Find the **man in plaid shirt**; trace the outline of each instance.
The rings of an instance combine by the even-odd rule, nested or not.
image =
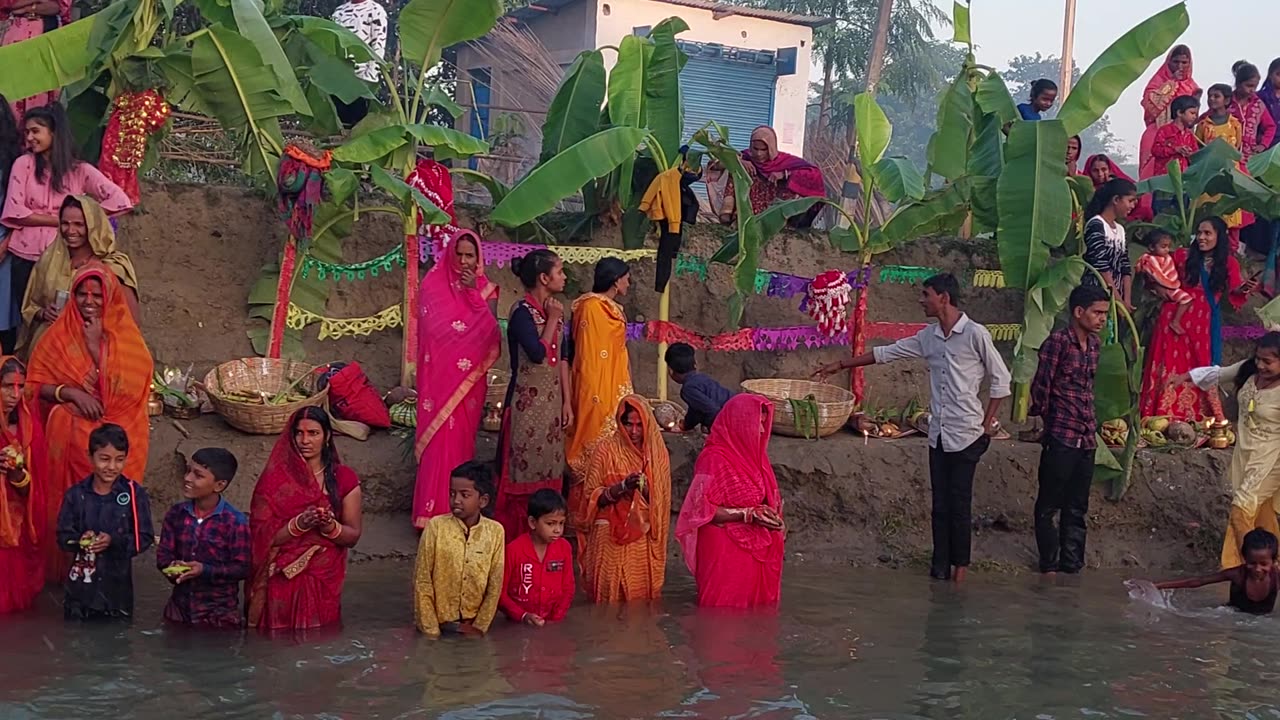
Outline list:
[[[1039,364],[1032,384],[1030,415],[1040,417],[1044,421],[1043,449],[1039,466],[1039,490],[1034,509],[1035,531],[1042,573],[1079,573],[1085,562],[1086,525],[1098,425],[1094,409],[1094,381],[1100,353],[1099,334],[1106,325],[1111,299],[1102,287],[1082,285],[1074,290],[1069,298],[1070,320],[1068,326],[1051,334],[1039,349]],[[1055,528],[1055,514],[1060,516]]]
[[[244,615],[240,608],[240,582],[249,576],[251,552],[249,526],[246,517],[220,496],[237,472],[237,461],[232,453],[222,448],[204,448],[192,454],[183,483],[185,501],[174,505],[165,516],[160,543],[157,547],[157,566],[175,586],[164,612],[165,619],[176,623],[214,627],[241,627],[244,623]]]

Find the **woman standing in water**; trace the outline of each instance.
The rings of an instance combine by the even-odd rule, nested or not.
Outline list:
[[[1157,130],[1172,121],[1169,108],[1175,98],[1182,96],[1200,97],[1201,89],[1192,77],[1193,72],[1192,53],[1186,45],[1176,45],[1169,52],[1164,63],[1148,83],[1141,100],[1146,128],[1140,140],[1139,169],[1139,178],[1144,179],[1163,173],[1163,169],[1158,167],[1152,156],[1152,148]]]
[[[589,530],[583,524],[583,483],[595,444],[616,430],[616,410],[620,401],[633,392],[626,341],[626,315],[617,298],[627,295],[631,283],[630,270],[626,263],[616,258],[606,257],[596,264],[592,292],[579,297],[573,304],[571,313],[573,346],[570,360],[572,367],[572,405],[575,420],[570,431],[566,448],[566,459],[571,472],[568,500],[572,523],[579,534]]]
[[[246,590],[249,626],[265,631],[306,630],[337,624],[341,618],[341,603],[348,549],[358,544],[362,529],[362,495],[357,475],[339,459],[328,414],[318,407],[305,407],[294,414],[278,440],[255,487],[251,502],[252,576]]]
[[[616,430],[596,446],[583,483],[582,524],[587,528],[580,546],[585,591],[594,602],[602,603],[657,599],[664,583],[671,504],[670,459],[657,422],[646,400],[638,395],[629,395],[615,409]]]
[[[498,456],[500,474],[495,517],[504,527],[508,543],[527,532],[527,504],[529,496],[541,488],[562,492],[565,467],[565,431],[573,422],[573,409],[568,399],[570,384],[569,369],[561,356],[564,333],[563,305],[553,296],[564,290],[566,280],[561,259],[549,250],[541,248],[513,261],[512,268],[526,290],[526,296],[512,306],[507,332],[511,369]]]
[[[28,111],[23,121],[27,153],[15,161],[8,177],[8,186],[0,222],[11,229],[8,238],[8,251],[12,255],[11,298],[20,308],[35,263],[54,241],[60,224],[59,211],[68,195],[87,195],[98,201],[110,216],[131,210],[132,204],[122,190],[93,166],[78,159],[75,153],[75,142],[65,111],[57,103]]]
[[[1222,359],[1222,305],[1227,302],[1238,309],[1257,285],[1256,281],[1242,282],[1238,261],[1230,255],[1226,223],[1221,218],[1212,217],[1198,223],[1195,244],[1176,251],[1173,256],[1181,287],[1193,297],[1180,321],[1181,331],[1172,323],[1179,306],[1175,303],[1164,303],[1147,350],[1140,404],[1142,418],[1168,416],[1174,419],[1195,422],[1207,417],[1222,418],[1222,409],[1215,393],[1207,393],[1195,387],[1170,383],[1170,378],[1188,372],[1193,368],[1220,364]]]
[[[13,356],[0,357],[0,431],[4,445],[0,454],[0,614],[28,609],[44,585],[45,575],[39,544],[42,536],[47,475],[44,436],[38,417],[32,412],[24,392],[26,380],[25,367]],[[7,107],[0,106],[0,112],[7,111]]]
[[[696,580],[699,606],[740,608],[777,607],[780,598],[785,536],[780,491],[767,451],[775,408],[768,400],[756,395],[742,394],[730,399],[721,412],[694,467],[694,477],[679,514],[676,533],[688,565]]]
[[[500,355],[501,334],[494,314],[499,293],[498,287],[485,276],[480,239],[473,231],[463,229],[438,256],[438,261],[422,280],[419,295],[420,330],[416,379],[418,402],[418,435],[415,447],[418,466],[412,510],[414,527],[421,531],[432,517],[450,513],[449,497],[450,471],[474,457],[476,435],[484,413],[488,372]]]
[[[1189,379],[1201,391],[1217,394],[1220,383],[1230,383],[1235,389],[1240,414],[1237,426],[1237,440],[1228,474],[1233,490],[1231,507],[1220,562],[1223,568],[1233,568],[1244,564],[1240,549],[1248,532],[1259,527],[1275,535],[1280,535],[1277,514],[1280,509],[1280,332],[1269,332],[1260,339],[1251,358],[1227,367],[1212,365],[1193,369],[1170,379],[1170,384],[1181,385]]]

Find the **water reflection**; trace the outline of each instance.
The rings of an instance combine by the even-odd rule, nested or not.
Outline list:
[[[776,615],[696,611],[688,578],[675,574],[661,603],[608,607],[575,606],[566,622],[539,630],[498,621],[490,638],[426,640],[412,631],[404,562],[353,566],[343,607],[348,627],[329,635],[277,640],[232,633],[182,632],[159,624],[166,583],[139,572],[138,619],[133,626],[64,624],[54,596],[43,597],[38,612],[0,618],[0,718],[138,717],[147,718],[543,718],[554,720],[649,718],[726,718],[763,720],[973,718],[1280,718],[1273,691],[1280,676],[1280,628],[1272,618],[1247,618],[1213,608],[1221,600],[1211,593],[1178,595],[1172,608],[1155,608],[1129,599],[1119,577],[1092,574],[1077,582],[1042,585],[1035,578],[974,576],[965,588],[930,582],[913,574],[792,565],[787,571],[782,612]]]

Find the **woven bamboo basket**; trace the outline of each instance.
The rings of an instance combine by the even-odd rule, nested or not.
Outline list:
[[[328,397],[328,386],[316,393],[316,378],[311,365],[287,360],[254,357],[225,362],[211,370],[205,378],[204,386],[214,410],[233,427],[249,434],[274,435],[283,431],[293,413],[306,406],[324,406]],[[306,377],[296,387],[310,395],[305,399],[278,405],[249,403],[228,399],[226,393],[238,391],[249,391],[271,396],[277,395],[302,377]]]
[[[661,430],[665,432],[678,432],[687,413],[687,411],[682,404],[669,400],[662,400],[654,398],[647,399]]]
[[[856,404],[851,392],[833,385],[800,380],[776,379],[745,380],[741,385],[745,391],[763,396],[774,403],[773,433],[784,436],[802,438],[806,435],[796,424],[795,414],[789,400],[803,400],[811,396],[817,408],[817,437],[826,437],[833,434],[846,424]]]

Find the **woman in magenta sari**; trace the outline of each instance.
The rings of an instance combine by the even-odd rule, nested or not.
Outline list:
[[[1254,154],[1262,152],[1271,147],[1277,133],[1276,122],[1265,102],[1259,95],[1258,90],[1262,77],[1257,67],[1245,61],[1239,61],[1234,64],[1232,69],[1235,81],[1234,90],[1229,106],[1230,114],[1240,121],[1243,129],[1243,139],[1240,149],[1242,156],[1242,162],[1247,162]]]
[[[1172,120],[1169,109],[1174,99],[1184,95],[1199,98],[1201,89],[1192,77],[1193,69],[1191,50],[1185,45],[1176,45],[1169,51],[1166,60],[1146,86],[1141,103],[1143,108],[1146,129],[1141,137],[1139,159],[1139,178],[1144,179],[1163,173],[1163,169],[1157,168],[1152,156],[1152,146],[1157,130]]]
[[[817,166],[802,158],[779,151],[776,132],[768,126],[761,126],[752,131],[750,148],[742,153],[743,164],[753,179],[750,191],[751,210],[758,215],[774,202],[804,197],[824,197],[826,193],[825,182],[821,171]],[[714,162],[707,170],[708,192],[712,207],[723,224],[730,224],[736,220],[737,212],[732,178],[725,180],[722,198],[714,197],[711,188],[724,175],[724,168]],[[811,224],[819,209],[817,205],[809,214],[795,217],[791,224],[801,227]]]
[[[485,276],[480,238],[471,230],[461,230],[438,256],[437,262],[422,280],[419,295],[420,329],[417,368],[418,421],[415,454],[419,462],[412,509],[414,526],[421,531],[432,517],[449,513],[450,471],[474,457],[476,436],[484,413],[488,371],[500,356],[500,332],[494,313],[500,289]]]
[[[678,517],[676,532],[687,565],[695,576],[699,606],[739,608],[777,607],[780,598],[785,536],[780,491],[767,451],[775,408],[769,401],[757,395],[743,394],[733,397],[723,408],[694,467],[694,477]]]

